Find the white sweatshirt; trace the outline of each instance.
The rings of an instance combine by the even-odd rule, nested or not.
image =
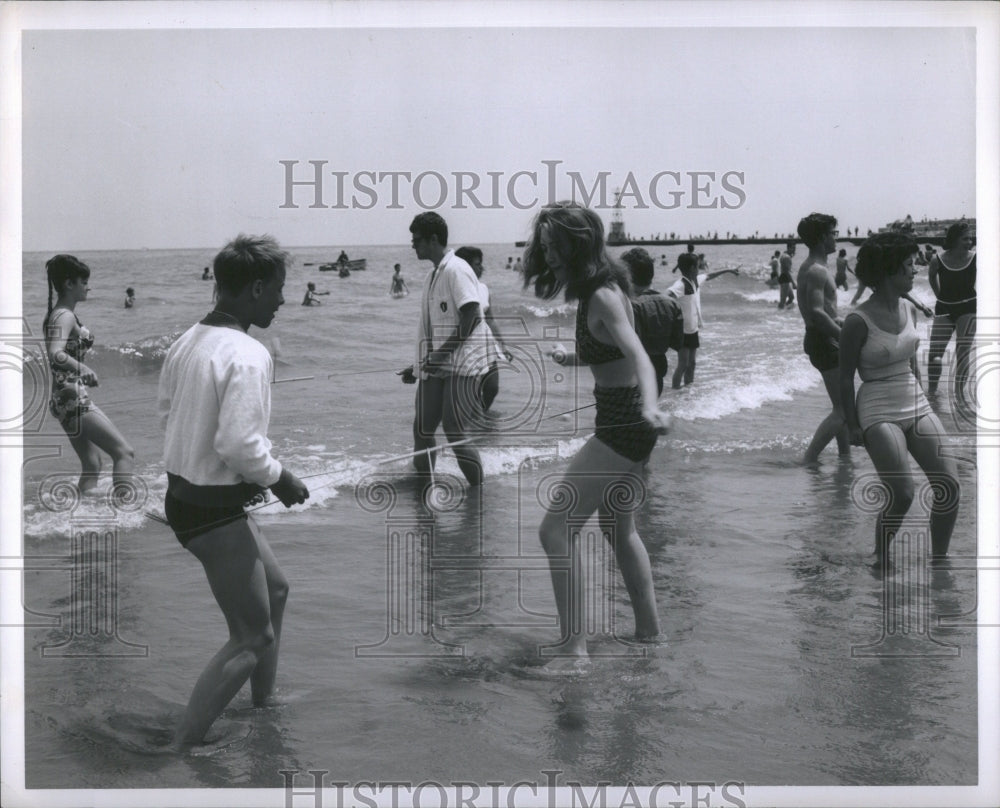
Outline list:
[[[247,481],[267,488],[278,480],[283,467],[271,455],[267,431],[270,413],[270,385],[272,360],[265,346],[239,329],[199,324],[188,329],[171,347],[164,362],[159,384],[158,409],[166,430],[164,456],[166,471],[197,485],[228,485]]]

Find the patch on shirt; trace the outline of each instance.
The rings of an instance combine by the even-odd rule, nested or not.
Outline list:
[[[442,301],[440,304],[441,311],[446,313],[448,309],[448,306],[446,301]]]

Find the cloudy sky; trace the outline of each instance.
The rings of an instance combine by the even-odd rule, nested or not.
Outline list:
[[[523,238],[534,207],[552,198],[590,195],[592,205],[611,205],[615,187],[624,189],[623,215],[630,234],[788,232],[811,210],[833,212],[845,227],[876,228],[894,218],[976,216],[976,17],[937,5],[937,15],[891,14],[878,4],[598,4],[509,6],[506,17],[480,18],[471,7],[295,3],[278,16],[273,4],[210,7],[133,4],[87,17],[85,30],[53,4],[43,4],[21,38],[23,249],[32,251],[216,246],[236,231],[271,232],[288,245],[404,243],[413,214],[436,208],[467,241],[505,242]]]

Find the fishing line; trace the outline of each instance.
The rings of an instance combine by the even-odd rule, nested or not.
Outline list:
[[[541,420],[547,420],[558,417],[564,415],[575,413],[581,411],[585,409],[591,408],[596,406],[596,402],[590,404],[584,405],[580,407],[551,415],[544,418]]]
[[[462,440],[439,445],[420,450],[375,461],[369,461],[348,469],[330,470],[318,472],[300,477],[299,479],[307,479],[328,474],[339,474],[355,471],[366,466],[378,466],[411,458],[419,454],[427,453],[430,461],[430,453],[471,442],[473,438],[467,438]],[[144,512],[147,517],[162,524],[169,525],[168,521],[157,513],[148,510]],[[210,529],[233,520],[233,517],[227,517],[199,526]],[[248,514],[272,504],[269,499],[259,504],[245,509],[244,513]],[[317,486],[312,490],[318,490],[337,483],[335,479]],[[434,481],[433,466],[431,466],[431,473],[432,485]],[[255,495],[250,501],[264,493],[265,489],[262,489],[261,494]]]
[[[157,400],[158,396],[156,394],[134,399],[107,401],[102,403],[101,406],[105,407],[127,405],[148,402]],[[274,379],[269,383],[273,385],[285,383],[312,380],[316,378],[315,376],[303,376],[284,379]]]

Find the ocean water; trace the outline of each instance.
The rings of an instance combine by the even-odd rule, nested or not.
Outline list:
[[[253,711],[246,689],[235,699],[203,754],[178,757],[151,753],[179,714],[204,663],[226,639],[225,625],[197,563],[148,512],[163,513],[162,434],[154,407],[158,372],[171,341],[211,308],[212,284],[199,280],[215,249],[80,253],[93,270],[90,299],[76,311],[97,338],[91,364],[101,379],[92,396],[133,445],[144,490],[128,511],[113,513],[101,498],[76,503],[67,486],[79,473],[78,460],[45,407],[45,374],[25,373],[24,515],[26,783],[33,788],[283,787],[282,770],[326,770],[333,781],[545,782],[545,769],[579,782],[736,781],[752,785],[960,785],[977,783],[976,552],[976,457],[973,438],[943,395],[939,405],[959,467],[963,494],[949,571],[925,571],[926,509],[917,501],[899,539],[896,572],[882,580],[870,572],[877,498],[872,492],[873,467],[862,448],[843,461],[830,446],[815,469],[796,463],[829,405],[819,376],[801,352],[802,324],[796,311],[777,311],[777,292],[764,283],[771,246],[708,249],[710,269],[743,265],[740,277],[722,276],[703,286],[704,326],[694,386],[661,397],[676,420],[637,482],[636,523],[649,550],[666,645],[641,649],[627,643],[632,619],[624,589],[599,541],[593,541],[593,662],[588,674],[559,681],[540,672],[539,648],[558,639],[549,576],[537,536],[545,492],[594,428],[590,371],[555,367],[540,354],[551,340],[571,341],[574,306],[532,298],[505,267],[514,245],[482,245],[494,311],[516,360],[504,371],[490,426],[479,439],[488,482],[477,492],[465,488],[447,452],[429,494],[413,481],[409,464],[414,390],[394,374],[411,362],[422,280],[430,269],[403,246],[345,247],[369,267],[344,279],[317,269],[341,248],[293,248],[284,305],[270,329],[252,332],[276,357],[270,434],[276,456],[308,482],[312,498],[289,511],[274,502],[255,513],[292,585],[282,638],[276,707]],[[44,254],[23,256],[25,343],[38,339],[45,306]],[[298,305],[309,280],[331,293],[318,308]],[[413,294],[398,300],[387,295],[396,261]],[[654,248],[661,289],[672,280],[658,258],[678,248]],[[925,275],[917,279],[916,297],[932,301]],[[136,288],[136,308],[121,307],[128,285]]]

